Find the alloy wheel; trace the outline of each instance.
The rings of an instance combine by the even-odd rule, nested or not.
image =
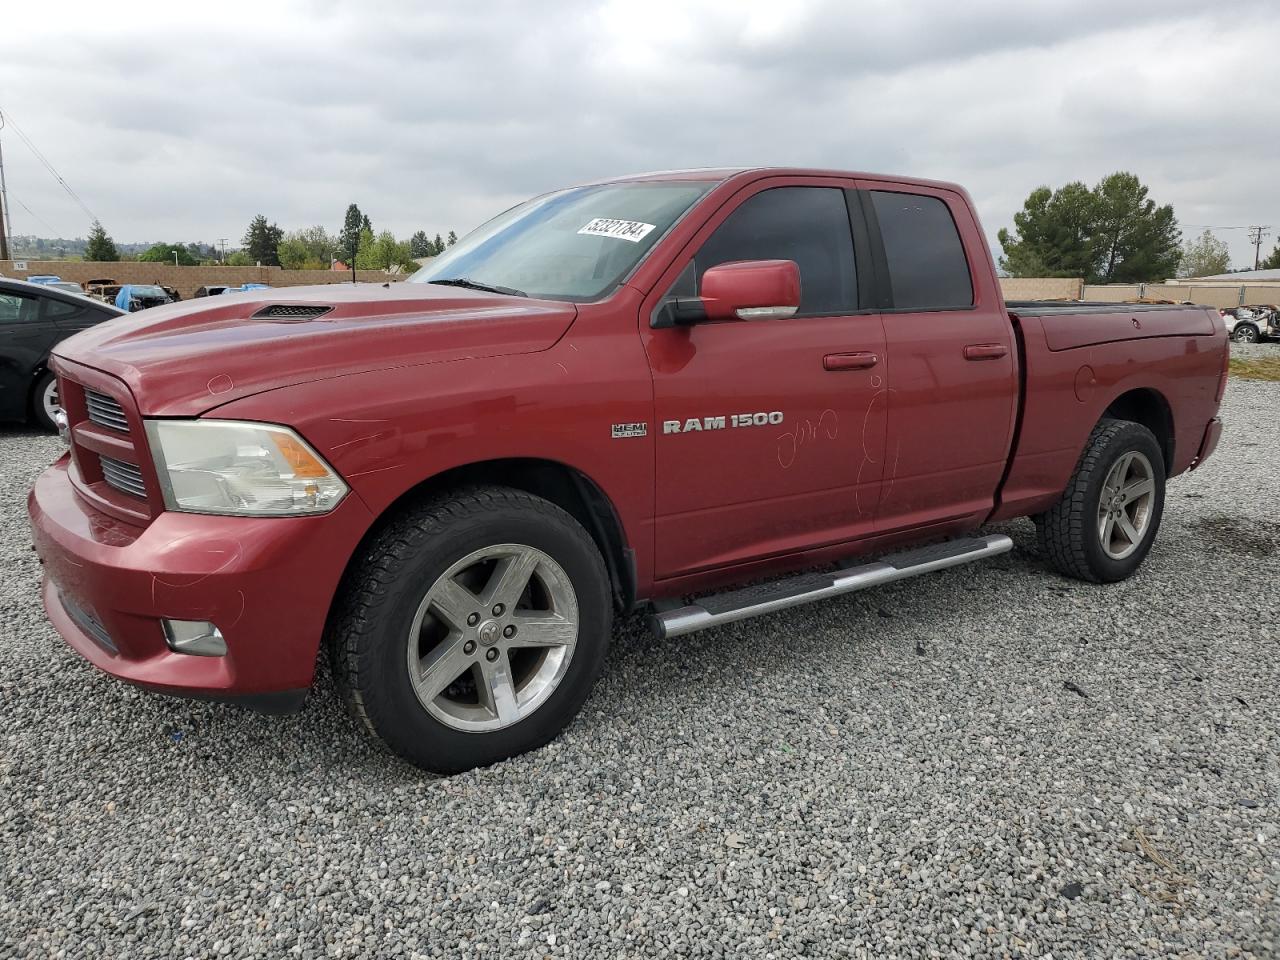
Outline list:
[[[1112,560],[1122,560],[1132,554],[1143,542],[1151,524],[1155,491],[1154,473],[1150,460],[1141,452],[1131,451],[1122,455],[1111,468],[1103,484],[1097,513],[1098,531],[1103,550]]]
[[[451,728],[471,732],[491,732],[519,723],[539,708],[556,689],[568,669],[578,637],[579,613],[573,585],[562,567],[546,553],[528,545],[502,544],[477,550],[453,564],[429,588],[416,613],[407,640],[408,673],[418,699],[434,718]]]

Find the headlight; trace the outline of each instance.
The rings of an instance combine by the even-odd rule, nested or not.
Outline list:
[[[150,420],[145,424],[167,509],[181,512],[262,516],[280,516],[324,513],[333,509],[347,492],[347,485],[296,433],[285,427],[248,422],[221,420]]]

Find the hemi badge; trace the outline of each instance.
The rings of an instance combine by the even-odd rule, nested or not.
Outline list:
[[[634,422],[632,423],[620,423],[612,425],[612,438],[614,439],[647,436],[647,422]]]

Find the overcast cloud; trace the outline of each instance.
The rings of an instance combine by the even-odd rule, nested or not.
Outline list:
[[[1280,101],[1275,96],[1280,23],[1273,4],[1258,2],[984,2],[749,0],[520,3],[224,3],[211,7],[161,3],[9,5],[0,34],[0,102],[119,241],[238,239],[257,212],[290,229],[321,223],[336,231],[347,203],[357,201],[379,230],[462,233],[527,195],[586,179],[669,167],[782,164],[893,172],[960,181],[973,193],[991,240],[1036,185],[1096,180],[1120,168],[1138,173],[1159,203],[1172,203],[1188,237],[1203,226],[1273,225],[1264,256],[1280,232]],[[87,233],[87,218],[10,130],[1,131],[15,233],[74,236]],[[1230,244],[1234,265],[1253,265],[1245,229],[1215,231]]]

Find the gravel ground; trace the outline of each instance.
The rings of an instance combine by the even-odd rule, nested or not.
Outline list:
[[[1267,341],[1262,343],[1252,344],[1239,343],[1231,342],[1231,352],[1233,357],[1254,359],[1259,358],[1270,358],[1275,357],[1280,358],[1280,341]]]
[[[620,625],[603,681],[569,732],[542,752],[452,779],[430,779],[377,751],[338,708],[326,677],[302,714],[282,719],[147,695],[105,678],[70,653],[42,618],[22,502],[25,489],[59,444],[29,431],[0,433],[3,643],[0,647],[0,956],[33,957],[773,957],[1280,957],[1280,652],[1275,571],[1279,561],[1280,385],[1234,382],[1227,396],[1225,445],[1205,469],[1172,484],[1160,542],[1138,577],[1104,589],[1054,577],[1036,556],[1029,522],[1004,525],[1018,549],[995,561],[669,642],[654,641],[637,618]]]

